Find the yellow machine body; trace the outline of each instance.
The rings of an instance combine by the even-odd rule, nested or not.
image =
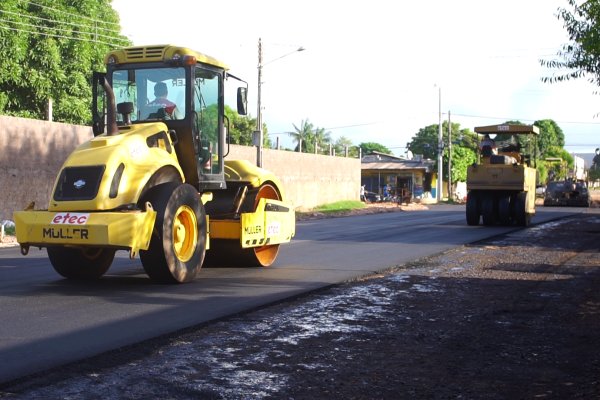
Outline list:
[[[45,247],[51,245],[102,246],[131,250],[134,255],[141,249],[147,249],[156,214],[151,208],[143,210],[133,210],[131,206],[138,202],[143,188],[159,169],[168,169],[181,180],[183,175],[167,133],[167,128],[162,122],[122,128],[118,136],[98,136],[78,146],[65,161],[54,185],[53,195],[46,210],[25,210],[14,213],[17,239],[21,246]],[[70,171],[78,168],[88,169],[89,182],[80,182],[84,191],[91,185],[98,187],[95,193],[85,200],[70,200],[63,187]]]
[[[115,50],[106,55],[107,73],[94,73],[92,113],[94,117],[93,130],[95,137],[77,147],[64,162],[55,183],[47,209],[35,210],[33,205],[14,213],[17,239],[24,255],[30,247],[46,247],[54,269],[66,278],[98,278],[109,268],[115,250],[128,250],[132,258],[139,253],[145,270],[152,279],[162,282],[187,282],[195,277],[213,243],[238,243],[226,253],[240,251],[240,258],[246,265],[269,266],[276,258],[279,244],[289,242],[295,234],[295,215],[293,206],[285,199],[281,183],[272,173],[243,160],[224,160],[229,119],[224,115],[225,81],[233,79],[246,85],[237,89],[238,113],[245,116],[247,83],[227,73],[227,66],[216,59],[183,47],[160,45]],[[160,84],[167,84],[178,95],[179,114],[166,115],[164,108],[146,116],[142,112],[152,88]],[[118,85],[118,95],[112,88]]]
[[[68,157],[61,170],[75,167],[105,165],[105,171],[116,171],[121,164],[126,166],[122,172],[117,196],[111,197],[110,193],[115,174],[104,174],[99,182],[98,195],[89,200],[65,201],[51,199],[48,210],[27,210],[14,212],[17,240],[22,247],[43,247],[59,245],[105,247],[130,250],[132,256],[148,248],[156,214],[151,205],[144,205],[145,210],[129,210],[113,211],[118,205],[138,203],[142,189],[160,168],[170,167],[182,176],[175,154],[166,150],[172,147],[165,126],[137,126],[120,135],[109,137],[99,136],[81,145]],[[209,224],[207,249],[211,239],[231,239],[238,240],[242,249],[290,242],[295,234],[295,210],[288,202],[274,199],[260,199],[255,211],[242,213],[234,218],[211,220],[207,214]],[[259,187],[267,182],[274,185],[283,196],[282,184],[275,175],[244,160],[227,160],[226,164],[226,181],[246,184],[252,187]],[[147,136],[154,136],[157,129],[162,133],[158,135],[162,144],[149,148],[145,145]],[[202,203],[209,203],[218,192],[207,192],[202,197]],[[55,182],[54,194],[59,189],[63,172]]]
[[[524,192],[527,194],[526,199],[526,213],[533,215],[535,211],[536,169],[523,165],[505,165],[483,164],[476,164],[468,166],[467,173],[467,190],[494,191],[505,191]]]
[[[14,213],[17,238],[22,247],[29,246],[46,247],[56,245],[107,247],[122,249],[129,249],[134,256],[141,249],[145,251],[148,247],[156,215],[153,209],[144,211],[130,212],[61,212],[39,211],[22,211]]]
[[[241,248],[246,248],[285,243],[290,241],[295,234],[295,212],[291,204],[280,200],[263,198],[259,200],[254,212],[241,213],[239,218],[211,219],[210,226],[210,237],[216,239],[239,240]],[[280,192],[283,199],[282,186],[275,175],[244,160],[225,161],[225,172],[227,182],[247,183],[252,187],[258,188],[267,183],[273,184]]]
[[[476,127],[475,132],[481,135],[486,135],[486,141],[482,143],[478,157],[478,162],[468,167],[467,172],[467,194],[466,217],[468,225],[478,225],[481,217],[484,225],[500,224],[505,225],[515,224],[525,226],[529,225],[530,220],[535,213],[535,195],[537,172],[535,167],[537,150],[536,137],[540,132],[537,126],[506,124],[488,126]],[[495,139],[491,139],[489,135],[495,135]],[[518,139],[524,136],[525,140]]]

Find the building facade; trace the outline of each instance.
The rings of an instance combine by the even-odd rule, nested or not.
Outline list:
[[[410,160],[378,152],[373,152],[361,158],[361,183],[367,192],[375,193],[385,200],[393,199],[403,202],[409,202],[427,199],[436,200],[436,175],[434,171],[434,161],[422,159],[418,156]]]

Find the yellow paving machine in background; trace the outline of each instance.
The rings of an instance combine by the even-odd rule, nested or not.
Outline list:
[[[489,145],[485,140],[481,142],[478,162],[468,167],[467,174],[467,191],[466,218],[468,225],[478,225],[481,219],[484,225],[500,224],[505,225],[516,224],[522,226],[528,226],[532,217],[535,213],[537,141],[539,130],[537,126],[505,124],[499,125],[476,127],[474,132],[493,141]]]
[[[60,275],[73,279],[97,279],[108,271],[117,250],[127,250],[132,258],[139,254],[144,269],[153,281],[167,283],[188,282],[196,277],[206,258],[210,263],[243,266],[269,266],[276,260],[280,244],[289,242],[295,233],[295,214],[292,204],[286,201],[280,181],[271,173],[244,160],[227,160],[229,121],[225,113],[225,102],[230,89],[240,115],[246,115],[247,84],[229,73],[226,65],[211,57],[186,48],[168,45],[122,48],[111,52],[105,58],[107,72],[93,74],[93,138],[77,147],[64,163],[56,179],[47,210],[34,210],[32,206],[14,213],[17,239],[25,256],[31,246],[46,248],[51,264]]]

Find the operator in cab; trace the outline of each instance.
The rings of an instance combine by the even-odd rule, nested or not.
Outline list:
[[[158,81],[154,87],[154,91],[155,99],[146,105],[145,110],[146,119],[183,119],[176,104],[168,99],[168,90],[167,86],[164,82]]]
[[[485,156],[497,155],[497,150],[496,145],[494,140],[490,138],[489,134],[486,134],[480,143],[480,150],[482,155]]]

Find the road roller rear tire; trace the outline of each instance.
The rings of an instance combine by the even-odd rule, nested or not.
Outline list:
[[[494,224],[496,215],[495,214],[494,199],[493,195],[489,193],[485,193],[482,202],[482,217],[483,225],[490,226]]]
[[[515,197],[515,204],[514,208],[515,218],[517,225],[526,227],[530,225],[531,215],[526,212],[526,202],[527,192],[519,192]]]
[[[475,192],[470,192],[467,197],[466,210],[466,216],[467,224],[471,226],[475,226],[479,225],[480,217],[481,213],[480,208],[480,204],[479,193]]]
[[[511,221],[510,195],[505,195],[498,198],[498,218],[501,225],[510,225]]]

